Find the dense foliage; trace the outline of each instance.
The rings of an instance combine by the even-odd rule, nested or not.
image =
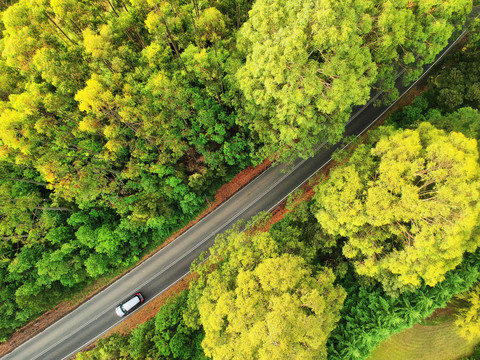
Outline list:
[[[159,242],[197,213],[219,185],[240,169],[250,163],[250,153],[254,146],[243,127],[236,125],[238,96],[227,78],[228,67],[236,65],[231,56],[235,49],[234,34],[246,17],[250,4],[247,0],[233,8],[230,1],[79,1],[43,1],[21,0],[6,8],[2,15],[3,38],[0,42],[0,198],[0,261],[1,297],[0,338],[65,295],[66,291],[113,270],[134,264],[149,245]]]
[[[454,132],[447,134],[428,123],[422,123],[414,130],[402,130],[389,133],[388,129],[380,129],[385,133],[374,146],[362,145],[353,153],[348,162],[332,171],[329,179],[316,188],[314,213],[321,226],[330,234],[347,238],[342,252],[346,257],[354,260],[355,268],[358,274],[378,279],[387,291],[405,291],[421,286],[423,282],[432,287],[443,280],[446,272],[456,267],[461,261],[465,251],[474,251],[480,244],[480,240],[472,236],[472,231],[477,222],[480,211],[480,171],[476,141]]]
[[[202,344],[206,355],[216,359],[268,359],[272,357],[276,359],[289,359],[293,358],[312,359],[326,358],[326,340],[338,321],[345,294],[342,288],[332,285],[335,278],[330,269],[319,269],[315,271],[302,257],[288,253],[280,254],[281,249],[267,232],[252,234],[235,230],[217,238],[207,261],[195,269],[201,277],[192,283],[189,302],[191,310],[187,315],[188,322],[193,324],[198,320],[205,332],[205,338]]]
[[[342,310],[342,318],[329,339],[328,358],[334,360],[357,359],[367,359],[370,352],[382,341],[387,339],[392,335],[410,327],[431,315],[435,309],[445,307],[452,297],[469,289],[480,277],[480,250],[468,255],[459,267],[445,274],[445,280],[434,287],[424,285],[413,292],[407,292],[396,297],[392,297],[385,293],[379,285],[362,286],[351,277],[346,278],[342,284],[347,291],[347,299]]]
[[[467,255],[459,266],[445,274],[445,279],[434,287],[424,284],[419,288],[399,294],[393,297],[385,291],[380,283],[357,276],[354,268],[341,253],[346,240],[340,237],[333,238],[325,234],[313,214],[316,208],[313,203],[301,203],[294,211],[288,214],[271,228],[270,232],[279,243],[284,244],[288,238],[289,242],[298,244],[297,251],[301,252],[308,248],[310,262],[325,264],[333,268],[337,276],[337,283],[347,291],[347,296],[341,312],[342,316],[337,326],[328,339],[328,359],[367,359],[371,351],[382,341],[431,315],[435,309],[444,307],[456,295],[464,292],[480,279],[480,250]],[[471,237],[479,238],[479,229],[478,226]],[[312,249],[311,244],[317,244]]]
[[[387,296],[378,285],[365,286],[350,278],[342,282],[348,294],[342,314],[342,319],[329,340],[329,354],[331,359],[366,359],[371,351],[381,342],[391,335],[411,326],[432,313],[435,308],[441,308],[454,299],[454,304],[459,305],[459,299],[466,301],[460,306],[458,322],[465,335],[476,333],[477,329],[476,315],[478,295],[472,287],[480,277],[479,250],[466,256],[459,266],[445,274],[445,280],[433,287],[424,285],[412,292],[406,292],[395,298]],[[478,103],[471,102],[472,98],[464,98],[465,92],[459,91],[457,79],[460,78],[464,89],[474,88],[478,79],[471,75],[478,67],[478,32],[472,34],[469,43],[446,59],[441,69],[429,78],[429,89],[422,97],[417,97],[413,104],[393,114],[387,123],[402,128],[416,128],[420,122],[427,121],[444,130],[460,132],[469,138],[480,139],[480,111],[470,108],[461,108],[461,106],[470,105],[478,109]],[[444,89],[450,89],[455,85],[459,94],[456,98],[454,107],[447,100]],[[477,227],[472,234],[472,239],[476,242],[480,238]],[[477,359],[479,346],[471,359]],[[451,73],[453,81],[448,81]]]
[[[480,284],[477,284],[464,293],[458,295],[455,299],[455,303],[458,304],[457,308],[455,324],[457,325],[459,334],[469,340],[476,340],[480,335]]]
[[[269,343],[262,337],[271,324],[288,324],[289,328],[279,332],[291,339],[298,339],[298,334],[316,329],[309,323],[308,329],[287,314],[298,314],[294,304],[300,291],[307,294],[314,278],[311,274],[323,274],[327,285],[335,288],[339,297],[343,292],[339,285],[346,290],[347,296],[340,313],[341,317],[327,341],[328,359],[366,359],[371,351],[382,341],[431,315],[436,308],[443,307],[456,295],[465,302],[459,318],[468,330],[476,330],[478,311],[477,289],[472,287],[480,278],[480,250],[460,256],[464,260],[453,269],[443,273],[444,280],[431,287],[422,280],[420,286],[401,293],[394,297],[385,291],[380,283],[356,274],[349,258],[344,256],[342,251],[351,239],[339,233],[328,231],[328,222],[317,222],[319,207],[316,201],[299,203],[292,197],[286,204],[294,210],[272,226],[268,232],[257,234],[249,226],[247,232],[241,233],[235,230],[219,238],[210,259],[198,268],[200,277],[192,286],[188,301],[183,303],[181,310],[168,309],[178,320],[181,312],[185,317],[184,325],[201,332],[204,326],[210,333],[203,343],[207,351],[216,356],[224,350],[229,351],[230,341],[237,341],[235,345],[251,358],[261,357],[253,345],[259,338],[262,345]],[[454,108],[455,112],[445,113],[439,105],[443,103],[436,89],[416,99],[414,103],[393,115],[388,123],[397,127],[412,129],[395,131],[390,127],[380,129],[370,134],[365,144],[360,146],[345,164],[339,167],[340,171],[353,163],[361,174],[388,159],[388,170],[396,171],[412,153],[415,149],[427,163],[426,148],[406,146],[412,142],[422,145],[438,143],[442,149],[471,160],[475,159],[476,144],[459,134],[478,139],[480,134],[480,113],[472,108]],[[154,345],[146,329],[138,339],[137,348],[149,355]],[[288,287],[287,296],[279,305],[279,295],[273,287],[268,290],[264,285],[273,283]],[[479,226],[469,231],[470,237],[463,240],[477,245],[479,239]],[[112,346],[108,352],[102,341],[100,349],[106,357],[118,350]],[[381,179],[378,174],[364,184],[376,186]],[[114,337],[104,343],[118,343],[121,349],[125,340]],[[467,57],[476,48],[468,46],[460,53]],[[331,282],[331,273],[325,266],[330,267],[336,275],[335,286]],[[403,184],[409,180],[400,176],[390,179]],[[337,206],[342,204],[325,196],[323,200]],[[439,131],[427,124],[418,125],[427,121],[448,132]],[[275,303],[282,309],[283,318],[279,319]],[[339,178],[332,175],[329,180],[331,186]],[[408,192],[415,188],[407,186],[398,189]],[[441,72],[451,69],[447,60]],[[172,332],[166,330],[164,336],[173,339]],[[342,221],[340,214],[329,223]],[[343,185],[350,178],[340,177]],[[463,150],[458,148],[459,143],[466,145]],[[249,337],[242,338],[242,334],[253,334]],[[412,265],[407,271],[417,271]],[[182,325],[181,335],[186,333]]]

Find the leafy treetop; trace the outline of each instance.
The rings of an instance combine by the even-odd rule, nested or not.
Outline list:
[[[444,274],[459,264],[465,251],[474,251],[480,243],[478,237],[471,237],[472,231],[477,222],[480,211],[480,171],[476,141],[467,138],[462,134],[453,132],[448,135],[427,123],[423,123],[415,130],[387,131],[390,135],[382,137],[374,147],[360,146],[348,162],[332,172],[329,180],[317,186],[315,197],[316,206],[315,213],[320,224],[328,233],[343,236],[348,240],[343,248],[344,256],[353,259],[358,274],[378,279],[388,291],[402,291],[420,287],[423,281],[428,285],[433,286],[444,279]]]

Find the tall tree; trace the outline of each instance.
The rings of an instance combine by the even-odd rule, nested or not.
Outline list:
[[[383,1],[377,0],[374,13],[370,13],[372,24],[372,30],[365,39],[367,46],[371,49],[372,57],[379,69],[377,86],[382,90],[389,92],[395,97],[394,81],[400,69],[404,72],[403,78],[406,83],[413,81],[421,74],[423,64],[432,62],[437,54],[446,46],[449,39],[455,30],[458,30],[465,20],[467,14],[472,10],[472,0],[429,1],[421,0]]]
[[[190,299],[198,309],[200,322],[205,330],[205,338],[202,344],[206,355],[218,359],[266,359],[272,357],[282,359],[300,358],[309,359],[326,358],[326,339],[335,326],[345,295],[343,288],[333,285],[334,275],[330,269],[322,269],[315,274],[303,258],[290,254],[279,255],[275,250],[276,244],[268,233],[249,234],[233,232],[218,238],[212,252],[212,256],[199,268],[200,280],[192,284],[193,288]]]
[[[214,287],[213,282],[206,290],[199,303],[200,318],[205,330],[205,338],[202,344],[206,354],[214,359],[290,359],[294,358],[309,359],[326,359],[326,341],[339,318],[339,312],[346,294],[341,289],[333,286],[334,275],[330,270],[313,275],[303,259],[297,256],[286,254],[278,257],[264,260],[253,270],[239,270],[235,287],[221,291],[217,287],[214,293],[210,291],[210,286]]]
[[[241,28],[238,35],[238,48],[246,55],[246,60],[236,73],[239,85],[246,99],[245,107],[250,117],[244,122],[257,134],[262,145],[259,158],[278,156],[281,160],[312,155],[316,145],[325,141],[336,142],[342,134],[353,105],[365,104],[370,95],[371,86],[375,86],[395,97],[394,81],[401,69],[406,83],[420,76],[422,64],[431,62],[446,44],[451,35],[465,20],[472,7],[471,0],[400,1],[328,0],[318,2],[286,0],[262,0],[256,2],[252,8],[249,19]]]
[[[316,188],[315,200],[316,204],[315,214],[321,226],[329,233],[347,238],[343,251],[345,256],[352,259],[359,274],[379,279],[387,291],[403,291],[419,287],[424,282],[431,287],[442,281],[446,272],[459,264],[465,252],[475,250],[480,244],[480,239],[476,236],[472,237],[472,231],[477,222],[480,211],[480,168],[478,162],[477,142],[457,133],[446,134],[427,123],[423,123],[415,130],[405,130],[394,132],[381,138],[372,149],[362,144],[347,163],[332,171],[330,179]]]
[[[238,71],[236,75],[246,100],[246,108],[252,117],[249,127],[259,135],[259,139],[264,145],[260,154],[261,158],[278,155],[287,159],[294,154],[305,157],[313,153],[315,145],[327,140],[333,142],[339,140],[352,106],[366,102],[376,74],[376,68],[368,48],[364,46],[362,38],[371,28],[363,13],[371,11],[373,3],[351,0],[317,2],[285,0],[261,0],[254,3],[249,19],[240,30],[238,40],[239,49],[246,53],[246,62]]]

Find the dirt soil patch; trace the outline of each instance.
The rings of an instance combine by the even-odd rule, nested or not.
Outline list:
[[[433,321],[439,318],[441,318],[454,315],[456,309],[452,306],[452,307],[438,308],[428,317],[424,319],[427,321]]]

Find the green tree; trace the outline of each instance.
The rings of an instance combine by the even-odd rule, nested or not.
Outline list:
[[[426,63],[431,63],[435,57],[446,45],[453,32],[463,24],[467,15],[472,9],[472,0],[426,1],[421,0],[409,1],[403,0],[401,1],[376,1],[377,5],[374,12],[369,14],[373,25],[371,31],[366,38],[366,44],[370,48],[373,60],[378,66],[377,86],[384,91],[391,92],[392,97],[396,98],[396,91],[393,86],[398,70],[402,69],[404,73],[403,80],[407,83],[417,79],[422,72],[421,66]]]
[[[153,339],[155,335],[155,323],[151,320],[147,320],[145,323],[139,324],[136,328],[132,330],[128,337],[128,344],[129,353],[130,357],[134,359],[157,358],[157,353]]]
[[[247,57],[236,73],[239,85],[246,99],[245,108],[249,116],[244,122],[258,135],[262,147],[259,158],[279,156],[280,159],[307,157],[313,153],[315,146],[325,141],[334,142],[338,141],[343,132],[345,123],[354,105],[364,104],[369,97],[372,86],[379,88],[392,98],[396,98],[395,81],[398,72],[402,70],[404,82],[412,82],[422,73],[422,64],[432,62],[434,58],[446,45],[451,35],[465,20],[472,7],[472,0],[426,1],[373,1],[353,0],[316,2],[285,0],[262,0],[255,3],[251,10],[249,19],[241,28],[238,35],[238,48]],[[475,99],[476,89],[472,89],[469,96]]]
[[[480,83],[479,79],[480,71],[477,65],[480,53],[479,46],[480,42],[476,37],[479,32],[480,26],[478,20],[476,27],[471,31],[470,38],[462,50],[452,54],[446,59],[444,67],[429,79],[429,84],[431,95],[433,105],[445,111],[452,111],[464,106],[470,106],[478,109],[480,106]]]
[[[87,352],[77,354],[77,360],[102,360],[125,359],[132,359],[129,355],[128,338],[118,334],[114,334],[106,338],[102,338],[97,341],[97,346],[94,350]]]
[[[183,291],[172,300],[171,299],[161,307],[155,318],[155,336],[153,340],[156,348],[157,354],[170,358],[177,359],[206,359],[200,344],[203,339],[203,330],[194,330],[186,326],[183,317],[183,312],[185,308],[188,296],[188,291]]]
[[[360,360],[368,359],[371,351],[394,334],[399,333],[431,316],[435,309],[444,307],[451,301],[453,296],[465,292],[477,282],[480,276],[480,252],[478,248],[474,253],[466,255],[463,262],[454,269],[446,273],[445,280],[434,287],[424,285],[412,292],[406,292],[394,297],[389,296],[378,284],[368,285],[360,284],[353,271],[349,271],[347,275],[340,283],[348,293],[342,313],[342,319],[328,340],[329,358],[335,360],[355,359]]]
[[[239,169],[250,164],[249,152],[254,149],[246,129],[237,125],[234,107],[240,104],[238,92],[230,90],[232,82],[226,80],[227,62],[234,50],[235,19],[244,22],[250,2],[244,0],[230,9],[228,1],[78,0],[19,0],[2,3],[0,52],[0,197],[3,202],[0,208],[0,256],[2,276],[1,302],[6,300],[2,332],[1,338],[15,327],[46,309],[66,293],[109,271],[133,264],[152,241],[161,241],[198,212],[205,200],[225,180]],[[175,338],[177,352],[189,338],[183,333]],[[42,294],[51,294],[50,301]]]
[[[206,334],[202,345],[207,355],[217,359],[270,359],[326,359],[326,340],[339,318],[339,314],[345,295],[341,289],[333,286],[334,275],[330,270],[313,275],[303,259],[293,255],[287,254],[261,262],[253,271],[239,270],[236,280],[236,286],[232,289],[216,289],[214,295],[208,285],[198,305],[201,319]]]
[[[114,334],[98,343],[96,348],[90,351],[82,353],[78,355],[78,359],[136,359],[166,359],[203,360],[207,359],[204,354],[200,344],[204,336],[202,330],[194,330],[185,326],[182,315],[188,295],[188,290],[186,290],[168,299],[166,304],[161,307],[155,317],[139,325],[128,334],[124,335]]]
[[[433,112],[427,116],[425,120],[430,122],[436,127],[448,132],[452,131],[461,132],[467,137],[475,139],[480,139],[480,113],[478,110],[467,107],[459,109],[453,113],[444,115],[433,113]]]

